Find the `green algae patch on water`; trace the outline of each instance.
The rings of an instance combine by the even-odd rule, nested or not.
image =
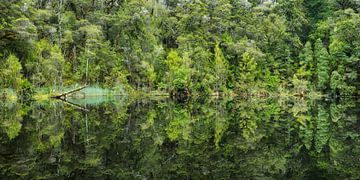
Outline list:
[[[120,87],[112,88],[103,88],[99,86],[95,85],[96,86],[87,86],[77,91],[76,91],[66,94],[66,98],[77,99],[81,99],[94,98],[104,96],[117,96],[121,95],[122,96],[127,95],[125,88]],[[80,86],[76,85],[67,87],[61,88],[51,88],[47,87],[41,88],[36,89],[34,94],[33,97],[34,100],[39,101],[46,100],[52,97],[55,97],[67,92],[69,92],[75,89],[79,89]]]

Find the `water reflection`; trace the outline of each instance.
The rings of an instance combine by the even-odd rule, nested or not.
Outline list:
[[[177,102],[166,99],[151,100],[147,99],[134,100],[118,98],[75,102],[87,108],[88,112],[80,110],[59,101],[33,102],[28,104],[0,103],[0,176],[5,179],[24,178],[100,178],[121,179],[136,178],[163,179],[180,178],[203,179],[207,178],[220,179],[234,178],[251,179],[267,178],[274,179],[285,179],[289,178],[302,179],[325,178],[329,179],[348,178],[360,179],[359,103],[354,100],[333,101],[287,100],[274,99],[230,100],[199,99],[188,102]]]

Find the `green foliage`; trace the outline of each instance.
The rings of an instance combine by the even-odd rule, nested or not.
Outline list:
[[[102,2],[85,0],[71,1],[66,0],[52,1],[19,0],[1,3],[0,8],[0,58],[2,63],[11,55],[16,56],[21,66],[22,79],[36,87],[52,86],[57,87],[74,84],[97,84],[108,87],[126,87],[143,91],[166,90],[170,91],[187,90],[202,94],[207,94],[217,91],[235,92],[264,91],[268,93],[278,93],[280,86],[290,91],[296,83],[303,88],[306,81],[308,93],[316,89],[325,94],[335,91],[343,95],[354,95],[359,84],[360,38],[359,3],[354,0],[260,0],[245,0],[237,1],[223,0],[205,1],[201,0],[191,1],[165,0],[166,1],[111,0]],[[187,65],[177,65],[170,68],[168,55],[175,50]],[[344,83],[341,88],[331,87],[332,71],[337,71]],[[335,72],[334,79],[338,78]],[[183,68],[174,69],[178,66]]]
[[[314,141],[315,145],[315,149],[317,153],[320,153],[322,151],[323,151],[325,145],[327,144],[330,137],[330,129],[329,114],[324,107],[320,106],[318,110],[318,114],[316,122],[316,128]]]
[[[287,25],[289,31],[300,36],[301,36],[304,30],[303,27],[307,25],[308,21],[306,18],[304,9],[303,5],[305,4],[303,0],[279,0],[278,4],[279,5],[275,6],[275,11],[276,11],[280,14],[285,16]]]
[[[166,80],[167,84],[167,88],[170,92],[185,91],[189,90],[189,88],[191,84],[191,76],[192,70],[190,66],[191,61],[187,54],[184,54],[181,58],[176,51],[170,51],[168,55],[166,60],[166,64],[168,69],[168,72]]]
[[[240,87],[248,88],[252,86],[255,80],[256,74],[257,64],[251,54],[247,52],[246,52],[242,54],[242,58],[240,63],[239,64],[239,68],[240,74],[239,81]]]
[[[11,55],[5,60],[4,64],[0,65],[0,87],[5,88],[12,88],[18,91],[20,88],[24,80],[23,79],[23,75],[21,74],[22,68],[21,64],[20,64],[19,60],[16,56],[12,55]]]
[[[306,94],[306,93],[308,90],[308,81],[303,79],[299,79],[297,75],[295,74],[293,78],[292,77],[293,91],[297,94],[302,95]]]
[[[300,69],[298,70],[298,74],[302,74],[300,75],[311,82],[314,82],[316,78],[315,79],[314,73],[316,73],[316,65],[314,57],[314,53],[312,49],[312,45],[311,42],[307,42],[305,45],[305,46],[299,56],[300,60],[299,66],[300,64]],[[302,72],[299,72],[300,71]]]
[[[342,77],[337,71],[333,71],[331,75],[331,79],[330,84],[331,89],[335,92],[337,92],[343,88],[343,81]]]
[[[29,74],[31,74],[30,79],[32,83],[36,86],[55,86],[59,87],[63,85],[63,79],[65,72],[66,64],[63,56],[59,47],[55,45],[50,44],[47,40],[43,39],[36,43],[35,49],[33,53],[34,59],[26,63],[26,68]]]
[[[215,51],[215,65],[216,83],[216,90],[218,91],[222,89],[223,91],[226,87],[226,83],[228,75],[228,63],[223,54],[219,46],[219,44],[218,42],[215,46],[214,53]]]
[[[359,116],[359,104],[355,101],[341,98],[337,101],[315,101],[304,98],[294,99],[227,99],[213,99],[209,98],[191,99],[187,102],[179,102],[166,99],[136,99],[118,97],[100,102],[99,98],[73,101],[89,109],[86,113],[59,101],[51,101],[19,103],[0,102],[0,141],[1,145],[0,168],[0,175],[6,179],[29,178],[45,178],[49,179],[61,177],[75,179],[80,175],[84,178],[100,178],[104,176],[117,179],[151,178],[164,179],[203,178],[230,179],[234,177],[244,179],[255,177],[260,178],[276,178],[304,179],[314,175],[315,170],[317,177],[360,177],[358,159],[354,158],[359,156],[360,135],[357,127]]]
[[[330,62],[330,57],[327,51],[323,45],[321,40],[319,39],[315,42],[314,52],[317,63],[317,87],[321,90],[325,91],[328,90],[329,86],[330,74],[330,67],[329,60]]]
[[[308,16],[311,21],[311,26],[315,26],[317,22],[325,19],[331,15],[333,6],[333,0],[304,0],[304,5],[306,9],[306,12]]]

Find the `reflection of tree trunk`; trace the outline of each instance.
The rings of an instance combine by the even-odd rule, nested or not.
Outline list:
[[[63,102],[77,109],[87,112],[89,112],[89,110],[85,107],[83,107],[79,105],[66,100],[67,99],[61,99]]]

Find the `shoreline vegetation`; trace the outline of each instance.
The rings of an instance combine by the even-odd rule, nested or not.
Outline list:
[[[65,98],[64,92],[68,92],[87,84],[92,86],[71,95],[75,98],[104,95],[124,95],[137,97],[158,96],[166,96],[182,99],[201,96],[210,96],[215,98],[230,97],[287,97],[306,98],[359,96],[360,88],[360,3],[350,0],[345,1],[335,0],[242,0],[238,1],[226,0],[207,1],[203,0],[186,1],[172,0],[157,1],[153,0],[106,1],[66,0],[59,1],[43,0],[18,0],[16,1],[5,1],[0,4],[0,89],[4,89],[0,95],[2,99],[45,100],[51,97]]]
[[[138,97],[164,97],[176,99],[184,99],[196,97],[222,98],[226,97],[235,98],[237,97],[242,98],[294,98],[302,98],[317,99],[322,98],[326,96],[318,92],[310,92],[306,94],[298,93],[290,91],[286,91],[274,93],[267,92],[261,91],[255,91],[251,93],[234,93],[233,91],[221,92],[214,92],[210,94],[200,94],[198,93],[181,95],[183,94],[172,94],[168,92],[162,91],[152,91],[148,92],[142,91],[132,91],[134,90],[128,92],[124,91],[120,92],[112,89],[104,89],[100,87],[96,86],[93,87],[89,86],[82,86],[74,89],[70,88],[64,88],[64,90],[48,90],[52,88],[37,89],[29,98],[35,101],[44,101],[52,99],[64,99],[68,98],[73,99],[79,99],[94,98],[104,96],[110,97],[113,96],[128,96],[137,98]],[[19,97],[14,90],[10,89],[0,89],[0,96],[2,100],[13,101],[17,101]],[[97,92],[92,92],[86,91],[87,88],[94,90],[95,88]],[[81,91],[85,89],[85,92]]]

